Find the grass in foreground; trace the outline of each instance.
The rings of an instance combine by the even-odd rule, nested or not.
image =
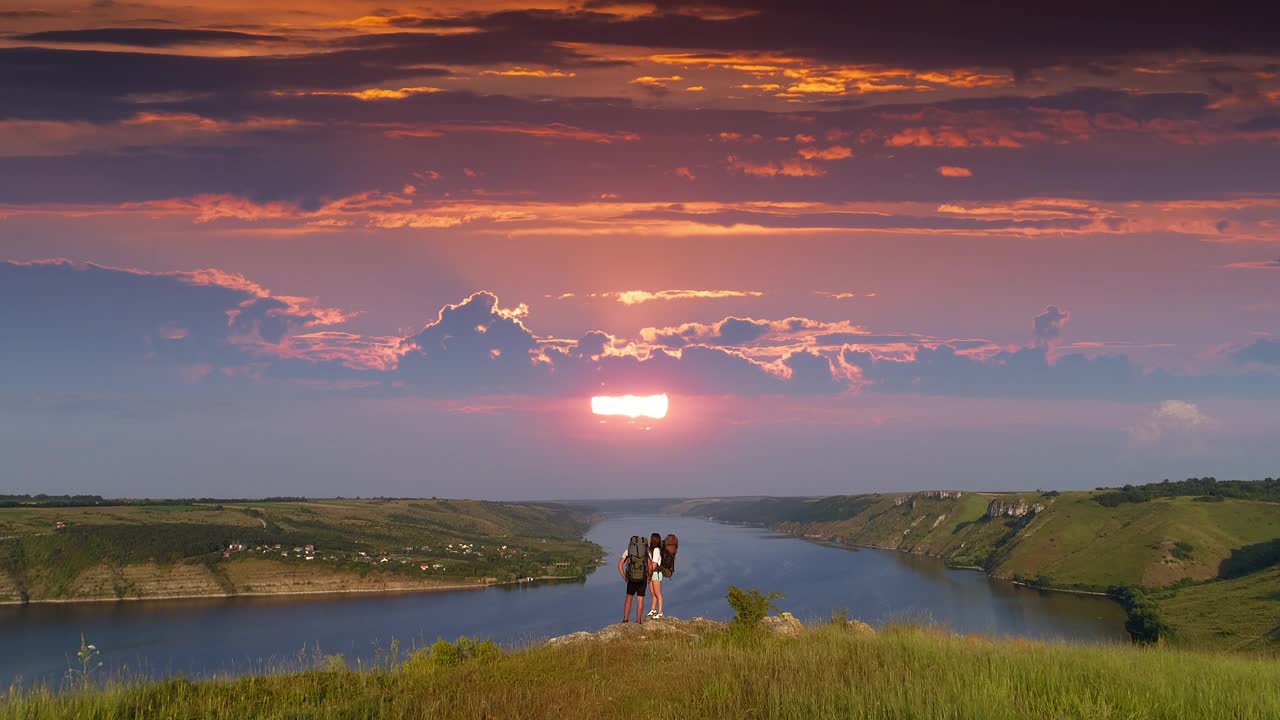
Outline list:
[[[177,680],[60,694],[41,691],[15,693],[0,703],[0,718],[235,718],[549,718],[644,718],[648,719],[753,718],[1198,718],[1271,719],[1280,717],[1280,665],[1259,658],[1129,646],[1082,646],[956,635],[914,627],[895,627],[877,634],[859,634],[833,624],[815,627],[799,638],[725,632],[698,639],[598,642],[493,654],[451,666],[414,661],[389,670],[360,672],[337,670],[204,682]]]

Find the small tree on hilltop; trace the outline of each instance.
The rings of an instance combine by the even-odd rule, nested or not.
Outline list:
[[[730,584],[726,600],[736,613],[731,624],[738,628],[755,628],[768,613],[770,609],[777,610],[774,600],[784,597],[781,592],[774,592],[763,594],[755,588],[744,590]]]

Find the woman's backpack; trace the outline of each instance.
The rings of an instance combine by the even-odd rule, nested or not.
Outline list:
[[[626,580],[633,582],[643,582],[649,578],[648,564],[649,560],[648,545],[643,537],[637,535],[631,537],[628,547],[625,570]]]
[[[678,538],[673,534],[668,534],[664,540],[661,549],[661,555],[660,570],[664,577],[668,578],[672,577],[675,571],[675,559],[678,548]]]

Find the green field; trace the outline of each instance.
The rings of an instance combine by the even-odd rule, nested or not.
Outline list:
[[[0,507],[0,601],[172,597],[228,594],[425,589],[549,576],[582,576],[598,562],[600,549],[580,539],[590,518],[563,506],[452,500],[333,500],[173,503],[75,507]]]
[[[937,497],[927,493],[843,496],[824,498],[707,499],[673,504],[670,511],[734,522],[748,522],[815,539],[936,556],[955,566],[980,568],[994,576],[1050,588],[1110,593],[1117,587],[1144,588],[1155,601],[1172,642],[1280,653],[1280,574],[1267,568],[1280,565],[1280,502],[1251,498],[1275,494],[1275,481],[1261,481],[1256,484],[1237,483],[1229,489],[1242,497],[1158,494],[1167,485],[1141,486],[1156,489],[1136,501],[1118,500],[1116,491],[1003,493],[964,493],[957,497]],[[1020,517],[987,516],[991,502],[1041,507]]]
[[[1237,578],[1220,580],[1159,594],[1156,598],[1162,615],[1179,633],[1178,642],[1192,646],[1251,651],[1257,650],[1280,655],[1280,567],[1274,567]]]
[[[725,718],[1011,720],[1016,718],[1270,720],[1280,716],[1280,664],[1260,658],[1131,645],[1085,646],[955,635],[916,627],[891,627],[879,633],[858,632],[836,623],[814,627],[798,638],[728,630],[686,638],[598,640],[505,653],[490,647],[468,645],[469,656],[453,645],[400,662],[391,657],[376,669],[348,670],[340,657],[317,657],[306,671],[222,681],[167,680],[148,684],[118,684],[72,692],[16,691],[0,703],[0,718],[101,720],[146,717],[185,717],[247,719],[362,718],[471,718],[700,720]]]

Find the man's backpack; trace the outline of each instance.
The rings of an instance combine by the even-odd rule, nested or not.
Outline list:
[[[669,578],[673,576],[675,569],[675,560],[678,549],[678,538],[673,534],[668,534],[664,540],[661,549],[661,555],[660,570],[665,578]]]
[[[637,535],[631,537],[628,547],[625,570],[626,580],[633,582],[642,582],[648,579],[649,575],[648,566],[649,559],[648,552],[648,546],[643,537]]]

